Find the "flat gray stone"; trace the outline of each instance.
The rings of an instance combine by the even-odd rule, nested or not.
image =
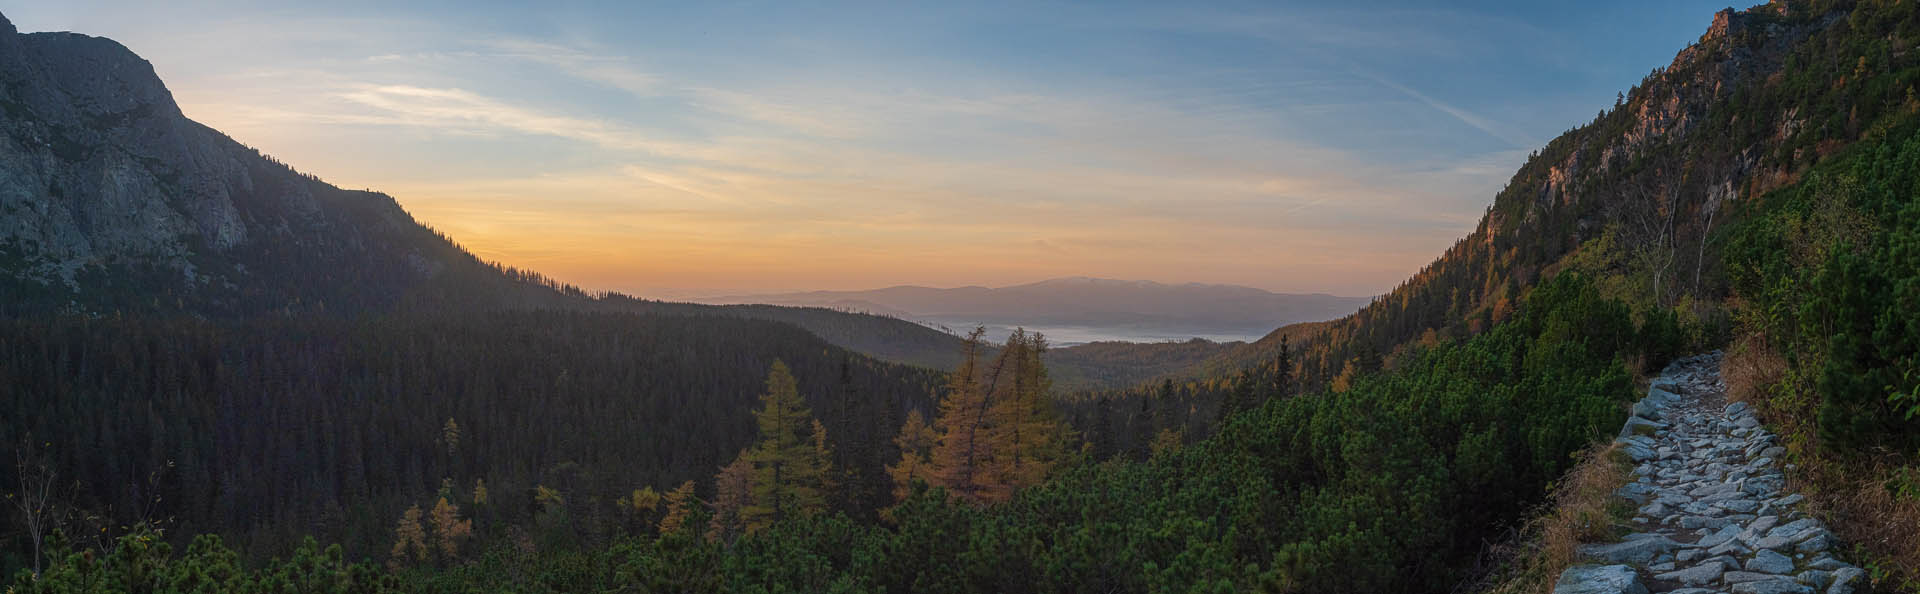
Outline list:
[[[1853,594],[1859,586],[1863,584],[1863,579],[1865,575],[1865,571],[1857,567],[1844,567],[1833,572],[1833,583],[1826,589],[1826,594]]]
[[[1632,409],[1633,415],[1649,419],[1658,420],[1662,419],[1662,414],[1659,409],[1658,404],[1650,399],[1643,399],[1635,404]]]
[[[1737,526],[1730,523],[1723,526],[1716,531],[1701,538],[1690,546],[1694,548],[1711,548],[1719,546],[1730,541],[1743,531]]]
[[[1624,424],[1619,435],[1623,438],[1648,435],[1658,430],[1666,428],[1669,424],[1632,415]],[[1650,452],[1656,446],[1652,444],[1644,444]]]
[[[1678,543],[1657,534],[1647,538],[1640,538],[1619,543],[1588,545],[1582,545],[1579,549],[1580,556],[1593,558],[1607,563],[1618,564],[1622,563],[1645,564],[1658,555],[1679,547]]]
[[[1794,550],[1801,553],[1814,553],[1826,551],[1831,545],[1831,539],[1828,532],[1821,530],[1816,534],[1802,541],[1794,546]]]
[[[1747,571],[1780,575],[1793,573],[1794,563],[1790,557],[1774,551],[1762,549],[1753,558],[1748,560],[1744,567]]]
[[[1725,567],[1716,561],[1702,564],[1686,569],[1659,574],[1654,577],[1660,580],[1674,582],[1690,586],[1702,586],[1711,584],[1719,580],[1725,571]]]
[[[1749,499],[1734,499],[1732,500],[1721,501],[1714,504],[1719,507],[1728,511],[1738,513],[1750,513],[1756,511],[1760,506],[1759,502]]]
[[[1766,536],[1787,536],[1796,534],[1808,528],[1817,527],[1821,526],[1820,522],[1812,518],[1803,518],[1789,523],[1772,528],[1766,531]]]
[[[1810,586],[1818,590],[1826,588],[1832,581],[1832,573],[1830,572],[1815,569],[1802,572],[1795,577],[1797,581]]]
[[[1849,565],[1830,556],[1823,555],[1805,564],[1812,569],[1831,571],[1835,571],[1847,567]]]
[[[1722,576],[1724,581],[1728,584],[1733,584],[1756,581],[1776,579],[1781,577],[1773,574],[1742,571],[1728,571]]]
[[[1708,549],[1708,554],[1712,555],[1741,554],[1751,550],[1736,540],[1729,540],[1729,541],[1714,547]]]
[[[1553,594],[1649,594],[1647,587],[1639,581],[1639,577],[1632,567],[1624,565],[1613,565],[1601,566],[1588,565],[1571,567],[1561,574],[1553,590]]]
[[[1814,594],[1814,590],[1810,587],[1788,579],[1776,576],[1770,579],[1734,584],[1730,589],[1733,594]]]

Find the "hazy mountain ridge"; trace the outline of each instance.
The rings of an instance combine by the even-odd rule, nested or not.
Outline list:
[[[875,312],[956,327],[979,323],[995,326],[1060,326],[1129,329],[1172,337],[1211,335],[1259,336],[1277,326],[1336,318],[1356,310],[1369,299],[1318,294],[1282,294],[1244,286],[1191,283],[1182,284],[1072,277],[997,288],[974,286],[947,288],[901,286],[859,291],[818,291],[772,294],[722,296],[698,300],[709,303],[759,303],[829,307]]]

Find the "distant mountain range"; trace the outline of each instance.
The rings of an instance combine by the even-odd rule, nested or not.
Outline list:
[[[695,300],[713,304],[761,304],[822,307],[887,315],[958,329],[979,325],[1001,330],[1017,326],[1050,330],[1063,342],[1073,343],[1106,340],[1156,341],[1200,337],[1216,340],[1254,339],[1287,324],[1328,320],[1351,314],[1369,302],[1370,298],[1312,294],[1283,294],[1245,286],[1194,283],[1172,284],[1144,281],[1072,277],[997,288],[977,286],[942,288],[903,286],[854,291],[818,291],[772,294],[721,296]]]

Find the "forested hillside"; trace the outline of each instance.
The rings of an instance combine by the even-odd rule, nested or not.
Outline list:
[[[499,312],[490,315],[414,315],[354,320],[308,318],[225,325],[193,320],[66,319],[0,322],[0,371],[7,414],[0,436],[8,445],[35,442],[35,454],[75,487],[65,504],[99,513],[109,529],[147,519],[194,532],[217,532],[258,555],[285,552],[304,535],[345,542],[354,558],[382,553],[400,510],[453,491],[466,498],[483,485],[489,502],[471,509],[483,527],[527,524],[536,487],[554,488],[569,500],[567,521],[545,537],[592,543],[606,542],[631,522],[613,503],[637,488],[666,489],[719,468],[755,433],[749,412],[767,368],[779,359],[792,369],[802,393],[841,448],[840,467],[867,470],[870,484],[890,458],[886,445],[906,410],[931,411],[937,374],[845,353],[792,326],[737,318],[548,312]],[[842,508],[861,513],[881,494],[854,496],[863,485],[851,484]],[[10,464],[0,475],[17,485],[16,469]]]

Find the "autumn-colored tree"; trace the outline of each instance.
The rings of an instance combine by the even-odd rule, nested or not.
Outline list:
[[[448,417],[443,426],[443,433],[440,441],[447,452],[450,456],[456,454],[458,449],[461,437],[461,431],[460,427],[454,419]]]
[[[711,505],[713,509],[706,535],[709,541],[730,540],[745,529],[741,512],[751,503],[754,468],[747,451],[742,451],[733,462],[722,468],[715,478],[716,495]]]
[[[985,466],[993,454],[989,423],[990,393],[981,388],[978,367],[979,350],[985,329],[976,327],[965,340],[962,363],[950,377],[948,393],[940,400],[939,413],[933,425],[938,440],[929,463],[931,482],[968,501],[981,502],[990,487]]]
[[[616,502],[618,506],[634,513],[643,513],[655,510],[661,501],[661,495],[651,487],[633,490],[631,495],[621,497]]]
[[[472,521],[468,519],[460,519],[458,506],[451,503],[444,497],[438,499],[431,512],[430,517],[436,545],[443,559],[450,561],[457,559],[460,544],[472,536]]]
[[[1184,431],[1176,429],[1163,429],[1155,435],[1149,445],[1150,456],[1159,456],[1177,449],[1181,447],[1184,441]]]
[[[484,479],[476,479],[475,485],[473,489],[472,501],[476,506],[489,504],[489,493],[485,484]]]
[[[828,441],[828,434],[824,425],[817,419],[813,419],[811,423],[812,451],[813,465],[817,469],[820,483],[819,489],[823,498],[829,496],[834,493],[840,484],[833,471],[833,450]]]
[[[913,480],[932,481],[929,455],[937,442],[937,435],[918,410],[909,411],[906,421],[893,441],[901,452],[901,459],[895,464],[887,466],[886,470],[894,483],[893,495],[896,501],[904,499],[910,492]]]
[[[1043,335],[1018,329],[1008,338],[993,366],[995,382],[987,387],[990,392],[988,416],[991,442],[988,489],[982,492],[989,501],[1005,501],[1020,489],[1040,484],[1067,455],[1067,436],[1063,425],[1052,413],[1048,399],[1052,384],[1042,359],[1047,346]]]
[[[535,500],[540,506],[542,511],[550,512],[563,510],[565,506],[565,498],[558,490],[542,485],[536,485]]]
[[[690,513],[694,502],[694,482],[689,480],[664,495],[662,499],[665,507],[665,513],[658,525],[659,534],[665,535],[679,531]]]
[[[751,465],[751,489],[740,514],[747,531],[755,531],[788,517],[818,513],[824,510],[830,455],[825,443],[825,430],[811,418],[811,414],[798,392],[796,380],[783,362],[776,360],[773,364],[766,383],[767,391],[761,398],[762,407],[754,412],[761,440],[743,455]]]
[[[424,561],[427,557],[426,534],[421,522],[422,512],[418,505],[413,505],[404,511],[395,528],[396,540],[392,549],[389,564],[396,567],[406,563],[410,551],[415,561]]]

